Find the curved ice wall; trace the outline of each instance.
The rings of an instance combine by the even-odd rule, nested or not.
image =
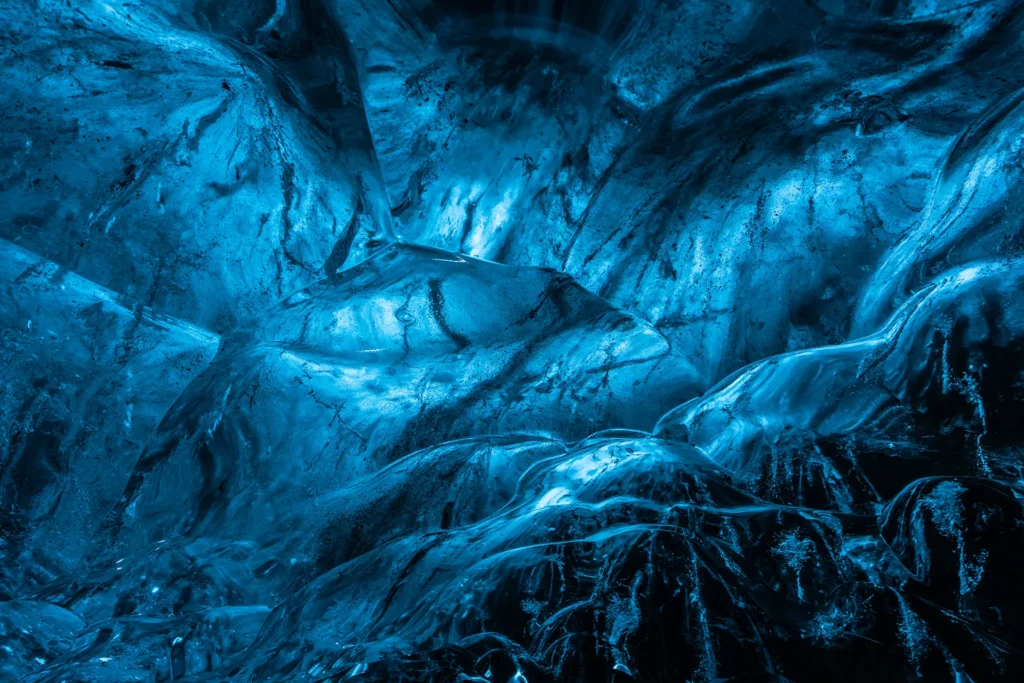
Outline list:
[[[0,319],[0,679],[39,681],[411,681],[513,683],[556,681],[1003,681],[1024,677],[1024,428],[1024,42],[1024,5],[1013,0],[480,0],[3,0],[0,4]]]

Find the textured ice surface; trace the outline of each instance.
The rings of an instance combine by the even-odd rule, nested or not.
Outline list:
[[[605,681],[1000,681],[1024,678],[1024,430],[1024,49],[1024,4],[1013,0],[538,1],[369,0],[0,0],[0,681],[416,681],[494,683]]]

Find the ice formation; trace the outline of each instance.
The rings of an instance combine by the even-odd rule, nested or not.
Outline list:
[[[668,681],[995,681],[1024,679],[1024,215],[1024,2],[947,0],[0,0],[0,181],[0,681],[411,681],[501,683]]]

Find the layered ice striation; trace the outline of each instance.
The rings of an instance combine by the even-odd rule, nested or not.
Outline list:
[[[998,681],[1024,678],[1024,479],[1024,81],[1024,4],[1015,0],[616,1],[292,0],[0,0],[3,121],[0,130],[0,679],[35,681],[411,681],[505,683],[600,681]]]

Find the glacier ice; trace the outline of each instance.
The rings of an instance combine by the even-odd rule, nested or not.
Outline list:
[[[415,681],[497,683],[576,681],[997,681],[1024,678],[1024,600],[1017,574],[1024,555],[1024,200],[1020,188],[1024,161],[1023,4],[1019,0],[525,1],[388,0],[0,0],[0,103],[0,681]]]

